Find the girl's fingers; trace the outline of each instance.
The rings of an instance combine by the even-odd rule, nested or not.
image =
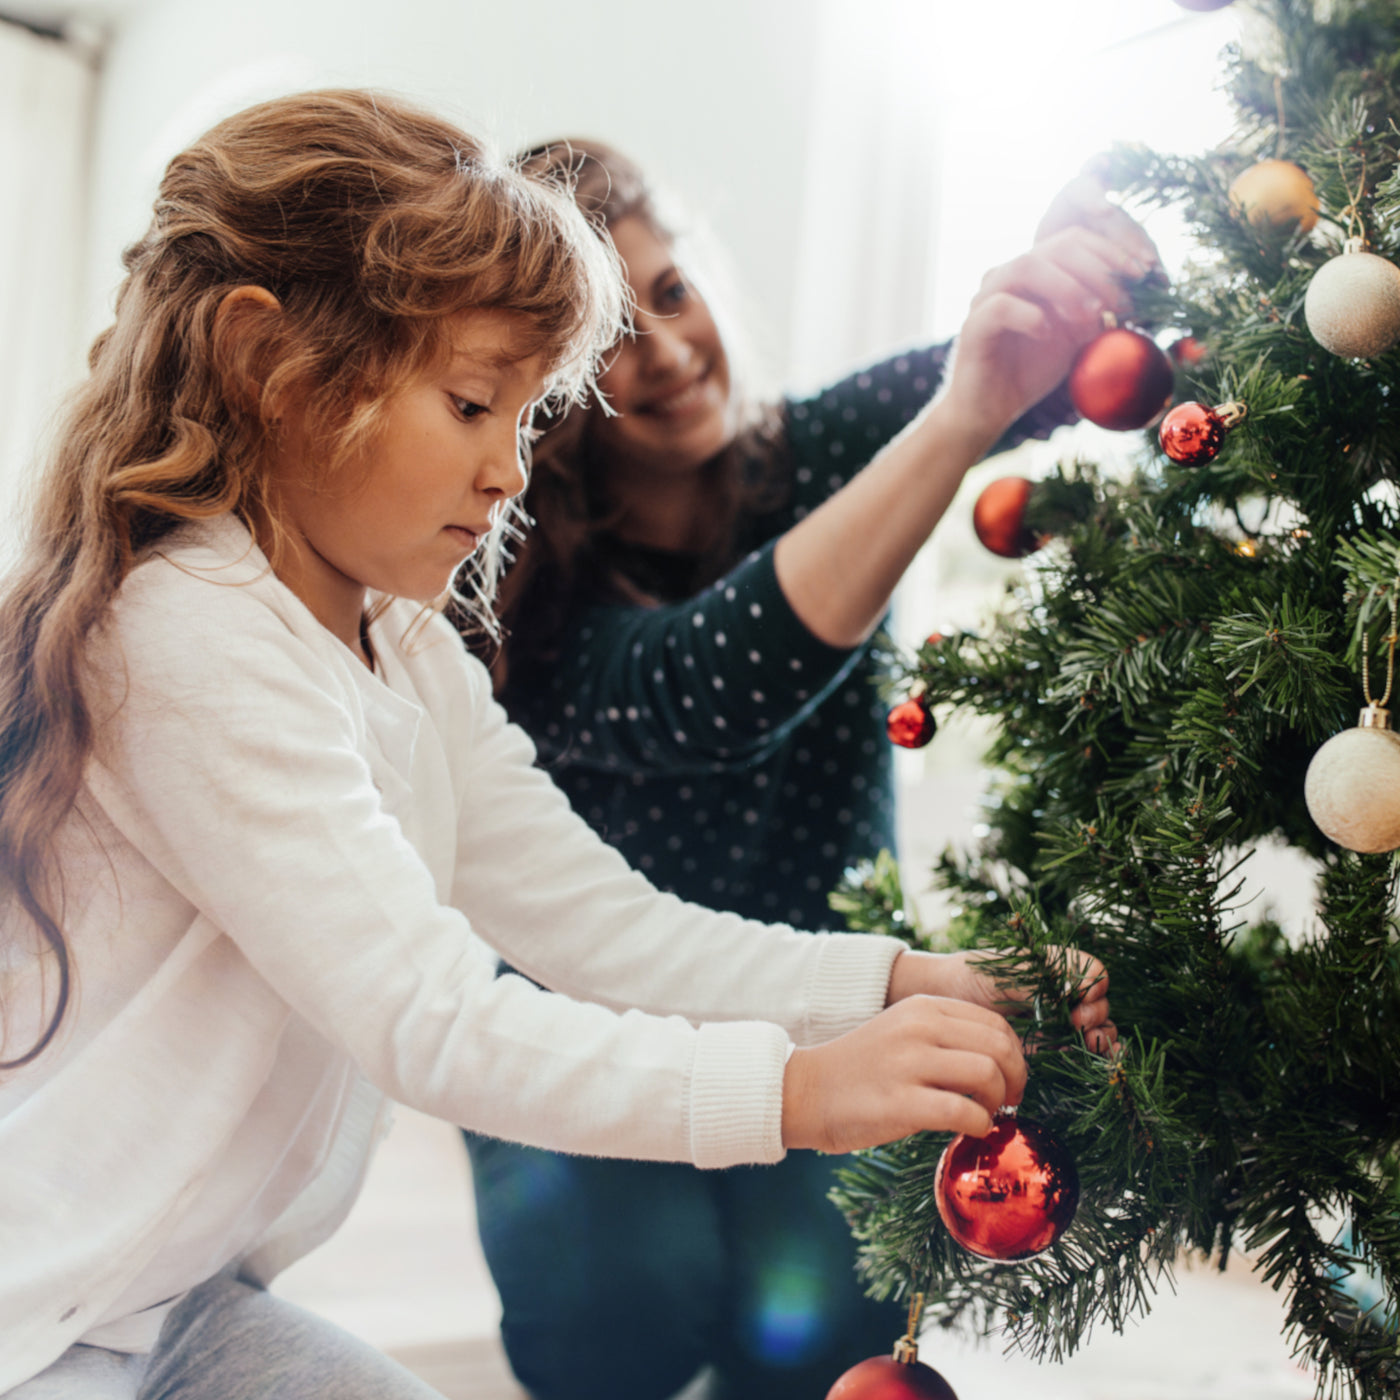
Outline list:
[[[945,1033],[953,1040],[949,1048],[957,1052],[970,1052],[995,1065],[1002,1081],[993,1110],[1002,1103],[1019,1103],[1025,1091],[1027,1074],[1024,1052],[1020,1039],[1003,1017],[985,1009],[966,1003],[953,1003],[957,1010],[949,1013],[951,1023]]]
[[[929,1012],[928,1027],[943,1034],[943,1021],[950,1023],[948,1034],[974,1034],[974,1027],[987,1031],[1000,1038],[1015,1043],[1016,1037],[1003,1015],[985,1006],[961,999],[940,996],[922,998]]]
[[[1069,994],[1077,999],[1072,1016],[1080,1014],[1102,1018],[1108,1014],[1109,1002],[1109,976],[1098,959],[1083,955],[1087,959],[1080,967],[1078,984],[1069,988]]]
[[[925,1084],[929,1087],[947,1091],[973,1099],[991,1115],[1009,1102],[1012,1090],[998,1062],[988,1055],[968,1050],[942,1049],[928,1059],[925,1068]]]
[[[1092,1001],[1086,1000],[1080,1002],[1071,1013],[1071,1023],[1081,1030],[1086,1031],[1104,1023],[1109,1020],[1109,1004],[1106,998],[1101,997]]]
[[[917,1064],[916,1077],[925,1084],[945,1084],[944,1071],[950,1067],[959,1076],[956,1086],[963,1092],[990,1095],[992,1111],[1003,1102],[1018,1103],[1025,1090],[1026,1068],[1020,1040],[1003,1017],[985,1008],[962,1001],[928,997],[910,999],[905,1014],[915,1021],[915,1035],[924,1047]]]
[[[926,1090],[915,1102],[913,1111],[915,1116],[909,1131],[946,1131],[984,1137],[991,1129],[994,1114],[974,1100],[957,1094],[934,1088]]]

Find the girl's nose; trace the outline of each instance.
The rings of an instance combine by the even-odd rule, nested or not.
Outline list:
[[[500,502],[519,495],[525,488],[528,479],[522,453],[519,434],[514,425],[510,425],[509,431],[492,434],[487,452],[477,463],[475,482],[476,490]]]

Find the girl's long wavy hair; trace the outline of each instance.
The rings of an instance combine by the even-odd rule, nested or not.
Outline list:
[[[606,598],[644,603],[655,601],[629,577],[609,530],[617,516],[605,488],[606,462],[595,441],[594,430],[609,408],[597,396],[571,401],[546,419],[533,451],[531,477],[522,505],[531,520],[500,585],[498,611],[504,630],[498,651],[491,638],[473,648],[493,665],[498,691],[516,668],[553,662],[580,590]],[[710,546],[696,564],[696,588],[718,577],[735,560],[735,526],[744,517],[780,506],[790,483],[778,409],[757,403],[739,392],[739,432],[704,468],[713,526]],[[679,233],[639,166],[609,145],[583,138],[543,142],[516,157],[522,167],[571,191],[576,203],[603,236],[622,219],[637,218],[668,246],[677,246]]]
[[[327,480],[373,437],[385,399],[447,349],[449,315],[480,308],[517,314],[549,366],[551,400],[562,405],[588,391],[601,353],[620,336],[628,306],[619,263],[559,187],[502,160],[447,121],[384,94],[345,90],[307,93],[264,103],[226,120],[169,163],[148,232],[127,252],[114,323],[92,345],[89,378],[69,405],[33,499],[23,554],[0,595],[0,894],[6,914],[0,966],[24,931],[34,934],[52,1009],[36,1042],[0,1068],[29,1064],[52,1041],[69,1005],[75,971],[62,926],[62,886],[53,851],[60,827],[71,814],[96,735],[84,683],[84,646],[128,573],[181,523],[230,513],[271,533],[274,558],[279,531],[264,471],[279,398],[295,385],[313,438],[327,446],[313,470]],[[232,337],[216,311],[232,288],[264,287],[281,305],[259,313],[257,334]],[[479,623],[488,628],[498,540],[467,578]]]

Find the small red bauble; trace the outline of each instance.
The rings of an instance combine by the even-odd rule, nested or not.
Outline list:
[[[999,1114],[986,1138],[960,1135],[947,1146],[936,1168],[934,1191],[939,1214],[953,1238],[968,1252],[999,1261],[1023,1260],[1050,1248],[1074,1219],[1079,1197],[1078,1172],[1066,1148],[1048,1130],[1031,1120]]]
[[[855,1365],[843,1374],[828,1393],[827,1400],[957,1400],[955,1393],[946,1380],[934,1369],[919,1361],[905,1362],[886,1356],[870,1358]]]
[[[1214,459],[1224,442],[1226,434],[1224,421],[1214,409],[1198,402],[1193,401],[1178,405],[1167,414],[1159,429],[1159,439],[1164,452],[1172,461],[1185,465],[1202,465]]]
[[[994,480],[985,487],[976,500],[973,510],[973,527],[979,541],[991,552],[1005,558],[1018,559],[1033,552],[1040,546],[1040,540],[1024,523],[1026,507],[1034,484],[1027,478],[1010,476]]]
[[[1224,442],[1228,429],[1245,416],[1244,404],[1232,402],[1215,408],[1193,401],[1177,405],[1168,413],[1159,428],[1159,441],[1164,452],[1172,461],[1189,466],[1204,465],[1215,458]]]
[[[1186,335],[1173,342],[1168,348],[1168,355],[1174,363],[1184,369],[1192,369],[1206,358],[1206,347],[1194,336]]]
[[[887,735],[891,742],[903,747],[918,748],[925,746],[931,741],[936,731],[936,722],[921,696],[908,699],[896,705],[888,712],[886,722]]]
[[[1068,378],[1069,394],[1076,410],[1084,417],[1104,428],[1121,431],[1146,427],[1161,414],[1171,397],[1174,375],[1170,360],[1149,336],[1126,327],[1115,327],[1098,336],[1080,351]]]

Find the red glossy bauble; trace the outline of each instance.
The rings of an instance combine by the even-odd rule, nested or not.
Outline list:
[[[899,703],[888,712],[886,722],[887,735],[891,742],[902,747],[915,748],[926,746],[935,735],[936,724],[933,716],[921,698],[911,698]]]
[[[1171,397],[1174,375],[1170,360],[1149,336],[1126,327],[1116,327],[1101,334],[1081,350],[1071,370],[1068,382],[1070,397],[1079,414],[1102,427],[1119,431],[1146,427],[1161,414]]]
[[[1178,464],[1193,466],[1202,465],[1214,459],[1225,441],[1227,424],[1220,413],[1205,404],[1192,401],[1178,405],[1168,413],[1159,428],[1159,440],[1165,455]]]
[[[994,480],[985,487],[976,500],[973,510],[973,528],[980,542],[991,552],[1005,558],[1022,558],[1038,549],[1040,541],[1034,533],[1026,528],[1024,521],[1026,507],[1034,484],[1027,478],[1009,476]]]
[[[862,1361],[845,1372],[828,1393],[827,1400],[957,1400],[955,1393],[946,1380],[934,1369],[919,1361],[908,1363],[883,1356]]]
[[[1066,1148],[1047,1129],[1028,1119],[999,1114],[990,1133],[983,1139],[961,1134],[947,1146],[937,1165],[934,1190],[938,1212],[953,1238],[972,1254],[1001,1261],[1023,1260],[1045,1250],[1058,1239],[1074,1218],[1079,1196],[1078,1172]]]

